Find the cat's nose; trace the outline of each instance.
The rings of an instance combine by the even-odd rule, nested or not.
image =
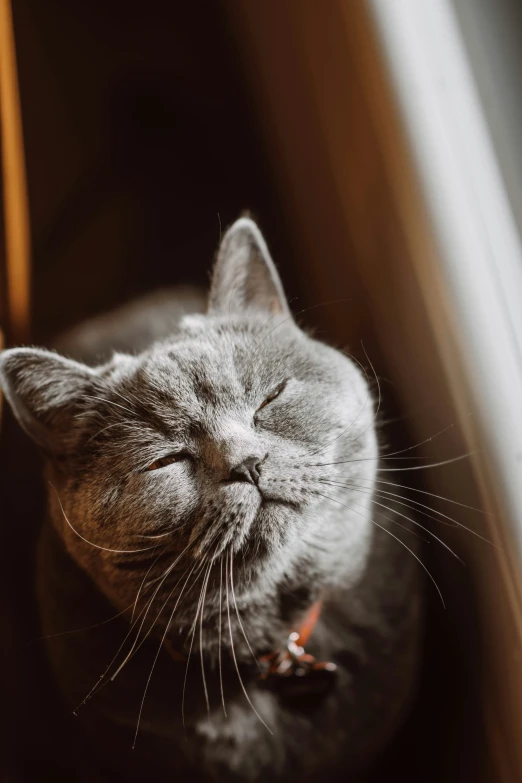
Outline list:
[[[258,456],[251,456],[239,462],[239,464],[232,468],[228,477],[228,481],[248,482],[257,486],[260,475],[259,469],[261,464],[261,461]]]

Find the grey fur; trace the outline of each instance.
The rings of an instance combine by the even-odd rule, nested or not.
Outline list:
[[[96,622],[112,614],[106,604],[123,613],[121,618],[84,634],[49,639],[49,652],[65,697],[72,706],[86,695],[128,632],[131,607],[140,591],[180,558],[159,588],[141,629],[147,640],[116,677],[79,712],[102,760],[129,780],[138,770],[151,781],[175,771],[178,779],[263,780],[313,779],[337,772],[360,780],[401,722],[415,682],[420,604],[417,562],[388,530],[392,519],[376,515],[372,495],[378,458],[373,402],[366,379],[356,365],[343,354],[309,337],[291,318],[279,278],[257,225],[243,217],[226,232],[216,263],[207,314],[183,316],[167,336],[133,356],[134,344],[123,346],[121,335],[137,333],[105,318],[106,340],[99,328],[90,357],[85,328],[78,353],[87,365],[41,349],[16,348],[0,354],[0,378],[7,398],[23,429],[46,451],[50,525],[45,527],[40,550],[40,606],[45,633],[51,634]],[[259,683],[249,647],[258,655],[279,648],[310,604],[322,596],[326,605],[309,647],[320,657],[336,660],[340,667],[337,686],[312,709],[297,709]],[[160,651],[132,763],[128,756],[140,700],[155,655],[163,635],[173,648],[194,655],[188,670],[184,733],[180,704],[185,668]],[[234,469],[251,457],[259,469],[259,484],[230,480]],[[89,366],[112,342],[121,349],[102,365]],[[151,471],[147,468],[168,454],[179,454],[178,461]],[[217,678],[221,661],[227,716],[223,712]],[[154,322],[154,307],[140,309],[139,323]],[[202,624],[194,625],[208,572]],[[210,713],[201,684],[200,653],[209,691]],[[234,654],[252,704],[247,701],[238,682]],[[164,335],[160,327],[150,329],[150,335]],[[228,568],[234,568],[234,594]]]

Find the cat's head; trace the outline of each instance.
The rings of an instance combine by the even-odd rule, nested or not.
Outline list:
[[[318,589],[355,579],[364,565],[371,528],[369,507],[376,467],[376,445],[373,407],[367,381],[348,356],[309,337],[293,320],[275,268],[258,227],[250,220],[242,217],[225,234],[213,273],[207,314],[186,316],[172,336],[137,356],[117,354],[105,365],[91,368],[45,350],[20,347],[0,354],[0,376],[4,392],[21,426],[47,455],[52,517],[69,551],[118,607],[132,602],[140,586],[162,583],[158,597],[177,596],[185,578],[202,581],[211,563],[215,565],[207,584],[209,605],[223,580],[233,564],[238,601],[245,590],[257,591],[258,599],[285,584],[292,588],[306,582]]]

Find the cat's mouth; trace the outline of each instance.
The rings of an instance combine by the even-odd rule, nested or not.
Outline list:
[[[271,507],[283,506],[296,510],[299,504],[294,500],[272,491],[266,487],[262,487],[258,485],[255,489],[256,490],[260,500],[259,510]]]
[[[291,508],[297,510],[299,506],[298,502],[286,498],[267,496],[261,493],[261,508],[264,508],[272,506],[282,506]]]
[[[274,491],[268,482],[263,485],[259,484],[255,485],[243,485],[241,493],[235,496],[244,499],[246,494],[252,498],[252,505],[259,504],[259,509],[277,505],[290,507],[297,510],[299,504],[296,500],[283,495],[282,492]],[[256,501],[253,500],[255,496]]]
[[[289,521],[289,515],[294,516],[301,506],[298,498],[289,496],[277,482],[266,481],[256,486],[247,483],[224,486],[221,498],[214,498],[208,508],[207,513],[202,515],[192,531],[190,543],[197,545],[194,553],[198,556],[208,551],[208,546],[214,546],[217,539],[216,556],[230,546],[236,552],[249,550],[251,542],[255,540],[255,551],[260,554],[264,540],[268,549],[283,536]]]

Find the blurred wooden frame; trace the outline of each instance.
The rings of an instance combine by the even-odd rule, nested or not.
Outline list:
[[[264,0],[260,2],[229,1],[228,8],[246,70],[257,97],[258,109],[302,267],[313,301],[327,300],[332,291],[349,292],[353,299],[343,311],[329,311],[325,316],[337,341],[349,340],[355,349],[362,334],[378,367],[392,377],[404,411],[419,411],[419,401],[429,400],[410,428],[418,442],[456,421],[461,425],[450,433],[452,454],[465,454],[469,435],[476,437],[466,404],[466,383],[447,313],[434,328],[424,302],[431,285],[434,299],[445,305],[437,277],[437,257],[423,201],[367,0],[333,0],[323,3],[312,0]],[[479,517],[463,509],[462,522],[494,542],[498,548],[477,547],[469,535],[446,529],[444,536],[470,566],[481,624],[479,644],[484,676],[477,670],[473,676],[485,735],[473,737],[467,753],[480,756],[482,783],[509,783],[522,779],[522,680],[519,674],[521,639],[519,579],[516,566],[510,558],[510,542],[490,478],[478,459],[473,464],[461,462],[426,478],[429,490],[497,515]],[[432,441],[427,452],[434,460],[448,458],[448,442]],[[443,783],[464,780],[448,753]],[[460,626],[467,621],[465,605],[451,619]],[[448,736],[439,740],[440,755],[449,740]]]
[[[30,330],[30,232],[20,103],[12,13],[10,0],[0,0],[0,123],[2,158],[2,174],[5,242],[0,251],[2,262],[0,281],[0,351],[4,348],[6,343],[22,343],[28,341]],[[2,412],[2,396],[0,390],[0,424]]]
[[[20,102],[13,23],[10,0],[0,0],[0,117],[2,160],[2,173],[5,241],[3,254],[4,264],[2,283],[5,287],[1,297],[1,328],[7,341],[14,343],[26,342],[29,338],[30,324],[30,231]]]

